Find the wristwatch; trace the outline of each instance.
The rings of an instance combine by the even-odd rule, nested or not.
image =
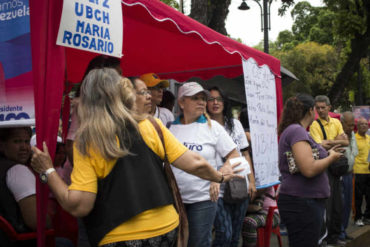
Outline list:
[[[45,184],[48,182],[48,175],[51,174],[51,173],[57,171],[53,168],[50,168],[48,169],[44,172],[39,175],[41,182]]]

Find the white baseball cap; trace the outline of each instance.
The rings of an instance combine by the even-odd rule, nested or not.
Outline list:
[[[185,96],[193,96],[201,92],[204,92],[208,98],[210,94],[209,91],[204,89],[199,83],[195,82],[188,82],[186,83],[185,83],[179,88],[178,93],[178,99],[180,99]]]

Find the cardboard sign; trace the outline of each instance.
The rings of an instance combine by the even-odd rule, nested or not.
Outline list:
[[[34,98],[32,76],[32,61],[31,52],[30,29],[30,21],[29,0],[17,0],[13,1],[5,0],[0,0],[0,91],[0,127],[19,126],[25,126],[34,125],[35,121]]]
[[[268,66],[259,67],[255,61],[251,58],[246,61],[243,59],[243,64],[244,80],[250,129],[253,157],[253,162],[255,170],[256,186],[259,188],[267,187],[279,183],[278,154],[277,120],[276,88],[275,83],[275,77],[271,72]]]
[[[64,0],[62,16],[57,39],[57,44],[63,46],[84,50],[116,57],[122,57],[122,40],[123,30],[122,9],[120,0]]]

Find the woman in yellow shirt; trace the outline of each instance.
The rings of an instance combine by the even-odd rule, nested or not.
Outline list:
[[[74,148],[74,167],[71,178],[72,182],[69,188],[54,170],[45,142],[43,152],[36,148],[33,149],[32,166],[36,172],[40,173],[43,181],[47,183],[62,207],[76,217],[84,217],[90,243],[94,246],[131,246],[131,244],[143,246],[174,246],[176,238],[176,229],[179,223],[179,217],[173,205],[173,200],[163,169],[162,163],[165,155],[162,143],[155,128],[149,120],[132,112],[135,100],[135,93],[129,80],[120,76],[115,70],[107,68],[92,70],[85,78],[81,88],[81,96],[78,113],[80,123]],[[199,155],[186,149],[162,124],[158,121],[163,134],[166,153],[169,161],[176,167],[207,180],[218,182],[227,181],[234,177],[231,166],[227,165],[220,172],[213,169],[206,160]]]

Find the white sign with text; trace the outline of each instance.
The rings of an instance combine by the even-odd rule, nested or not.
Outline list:
[[[57,44],[63,46],[84,50],[92,52],[122,58],[123,25],[121,0],[64,0],[62,16],[57,39]]]
[[[250,128],[252,147],[254,170],[255,168],[256,186],[259,188],[266,187],[278,183],[279,179],[278,158],[277,114],[276,94],[275,77],[266,65],[259,67],[255,60],[251,58],[247,60],[243,60],[244,81],[246,96],[248,113]]]

